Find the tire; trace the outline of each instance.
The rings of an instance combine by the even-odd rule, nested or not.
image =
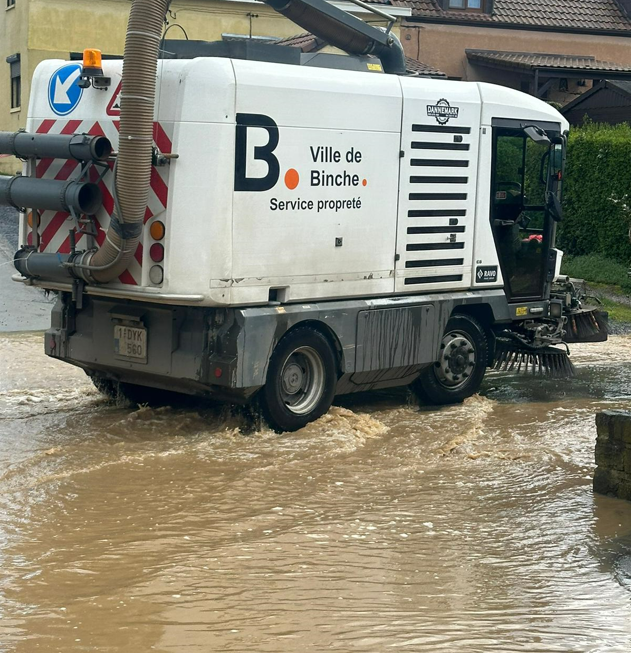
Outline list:
[[[488,361],[488,343],[484,330],[477,320],[467,315],[455,315],[448,321],[440,348],[440,360],[423,370],[417,380],[412,384],[412,388],[423,402],[436,405],[443,405],[459,403],[478,392],[484,377]]]
[[[90,374],[86,372],[95,387],[100,393],[109,398],[115,400],[118,395],[118,391],[115,382]]]
[[[127,401],[133,404],[142,405],[159,406],[171,403],[178,398],[178,394],[163,390],[122,382],[118,382],[103,378],[86,372],[99,392],[111,399],[118,402]]]
[[[335,393],[337,379],[335,354],[326,337],[318,331],[309,327],[298,327],[283,337],[275,348],[269,363],[266,382],[260,394],[261,406],[264,417],[271,427],[278,432],[290,432],[298,430],[325,414],[331,406]]]

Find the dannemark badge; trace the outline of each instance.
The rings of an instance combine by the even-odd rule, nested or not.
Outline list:
[[[446,124],[451,118],[458,118],[459,112],[459,107],[451,106],[447,100],[443,98],[438,101],[435,105],[427,105],[427,116],[436,118],[437,122],[442,125]]]

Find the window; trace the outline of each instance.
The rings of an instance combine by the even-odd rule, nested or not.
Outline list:
[[[479,11],[483,11],[483,0],[448,0],[448,5],[449,9],[464,10]]]
[[[16,0],[7,0],[7,9],[13,8],[15,5]]]
[[[512,298],[541,298],[543,294],[552,219],[546,207],[546,191],[552,189],[548,182],[551,151],[556,160],[562,161],[563,151],[561,145],[558,153],[550,143],[537,143],[520,130],[504,128],[495,128],[494,176],[492,202],[492,222],[495,240],[507,289]]]
[[[15,53],[17,54],[10,55],[6,60],[10,67],[11,95],[11,109],[18,109],[21,105],[21,66],[20,53]]]
[[[17,75],[17,76],[11,78],[11,109],[20,108],[21,104],[21,76]]]

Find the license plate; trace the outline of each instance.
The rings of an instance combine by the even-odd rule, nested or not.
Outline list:
[[[130,327],[121,325],[114,325],[114,352],[117,357],[132,359],[138,362],[146,362],[147,356],[147,330],[143,328]]]

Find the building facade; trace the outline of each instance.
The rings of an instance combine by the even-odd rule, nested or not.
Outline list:
[[[603,80],[631,81],[631,0],[369,0],[400,20],[393,30],[401,38],[408,60],[408,71],[417,74],[502,84],[563,105],[572,101]],[[99,48],[105,55],[121,56],[131,0],[0,0],[0,66],[0,131],[14,131],[25,126],[31,79],[37,65],[44,59],[78,57],[85,47]],[[174,0],[168,18],[170,38],[186,38],[210,41],[237,38],[284,39],[284,44],[308,50],[327,47],[309,35],[296,36],[297,26],[261,2],[254,0]],[[384,21],[346,0],[332,0],[334,4],[376,24]],[[14,173],[19,167],[18,160],[0,155],[0,173]]]
[[[452,79],[486,81],[504,85],[562,104],[571,101],[601,79],[631,79],[631,0],[392,0],[392,5],[410,7],[413,16],[403,22],[402,39],[407,55],[443,71]]]
[[[38,64],[45,59],[69,59],[72,55],[79,56],[85,48],[99,48],[105,55],[120,56],[123,50],[131,0],[0,0],[0,41],[0,131],[15,131],[25,126],[30,92],[30,81]],[[186,38],[213,41],[238,37],[257,37],[280,38],[296,35],[297,26],[261,2],[237,0],[174,0],[168,17],[170,38]],[[383,20],[346,0],[338,0],[334,4],[376,24],[386,24]],[[0,157],[0,173],[13,174],[21,165],[12,157]],[[412,14],[408,7],[389,7],[393,15],[403,18]],[[399,24],[393,30],[399,35]]]

